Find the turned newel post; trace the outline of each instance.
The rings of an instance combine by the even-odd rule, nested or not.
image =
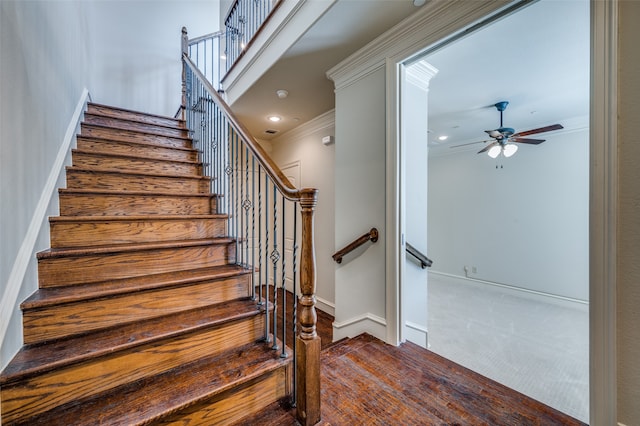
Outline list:
[[[299,301],[300,309],[299,319],[301,332],[296,336],[297,395],[296,400],[298,421],[303,425],[313,425],[320,421],[320,359],[321,341],[316,332],[317,315],[315,309],[315,291],[316,283],[314,237],[314,213],[317,200],[317,189],[303,189],[300,202],[302,222],[302,241],[300,265],[300,282],[301,296]]]
[[[188,54],[188,36],[186,27],[182,27],[181,46],[182,77],[182,97],[181,104],[182,110],[181,117],[184,121],[186,118],[187,93],[186,80],[186,65],[183,59],[182,59],[185,54]]]

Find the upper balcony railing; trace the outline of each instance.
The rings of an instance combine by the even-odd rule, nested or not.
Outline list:
[[[226,60],[225,63],[225,72],[229,71],[243,54],[263,26],[265,22],[271,14],[280,4],[282,0],[236,0],[233,4],[225,20],[225,45],[224,52]]]
[[[225,30],[216,32],[188,40],[188,47],[187,52],[189,57],[216,90],[221,90],[220,83],[226,72],[226,56],[224,52],[225,46]]]

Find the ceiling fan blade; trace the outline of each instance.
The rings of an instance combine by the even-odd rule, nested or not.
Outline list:
[[[511,136],[515,137],[526,136],[534,134],[546,132],[550,131],[563,129],[563,126],[559,124],[555,124],[548,126],[544,127],[530,130],[516,133]]]
[[[487,151],[493,147],[494,146],[498,144],[498,142],[497,141],[488,145],[478,152],[478,154],[483,153]]]
[[[534,144],[536,145],[541,143],[545,141],[546,140],[539,139],[521,138],[517,137],[513,137],[508,141],[513,142],[529,144]]]
[[[498,138],[496,137],[502,136],[502,133],[497,130],[485,130],[486,133],[493,138]]]
[[[473,142],[462,144],[451,146],[450,147],[450,148],[454,148],[466,146],[476,144],[489,142],[494,140],[492,139],[490,140],[486,140]]]

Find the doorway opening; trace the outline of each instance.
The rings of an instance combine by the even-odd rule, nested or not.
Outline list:
[[[542,0],[481,28],[466,37],[428,51],[405,67],[429,66],[438,71],[427,84],[428,167],[413,166],[408,152],[403,153],[405,204],[412,195],[410,185],[417,173],[426,173],[428,242],[423,242],[435,263],[428,275],[427,342],[429,349],[588,423],[589,419],[589,67],[589,4],[585,2],[554,2]],[[496,141],[486,131],[511,126],[517,133],[558,123],[564,128],[534,136],[546,142],[537,144],[518,144],[518,153],[508,158],[501,152],[495,159],[478,152]],[[403,288],[402,326],[414,308],[405,304],[409,292]],[[509,101],[502,124],[494,104]],[[403,107],[401,128],[406,131],[407,125]],[[405,217],[405,233],[409,239],[409,219]],[[403,284],[409,280],[405,265]],[[405,215],[414,210],[405,205]]]

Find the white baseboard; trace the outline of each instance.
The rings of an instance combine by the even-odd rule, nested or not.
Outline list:
[[[332,316],[335,316],[335,304],[324,299],[316,296],[316,308]]]
[[[463,281],[473,285],[477,285],[499,287],[515,295],[549,303],[552,303],[579,309],[588,309],[589,303],[588,301],[581,300],[557,295],[538,291],[531,290],[506,284],[493,282],[479,279],[430,270],[429,275],[435,275],[449,279]]]
[[[89,98],[89,91],[85,88],[82,93],[69,123],[63,140],[32,217],[30,223],[11,270],[0,305],[0,316],[3,320],[0,324],[0,342],[4,341],[11,316],[15,307],[20,290],[22,286],[27,268],[32,258],[35,245],[41,229],[51,199],[56,189],[56,184],[60,175],[64,168],[64,163],[71,147],[86,104]]]
[[[351,318],[345,321],[337,322],[333,322],[333,340],[336,341],[346,337],[354,337],[363,333],[367,333],[384,341],[386,337],[386,320],[374,314],[368,313]]]
[[[428,331],[426,327],[406,320],[405,325],[406,327],[404,331],[404,339],[412,342],[424,348],[427,348],[428,342]]]

